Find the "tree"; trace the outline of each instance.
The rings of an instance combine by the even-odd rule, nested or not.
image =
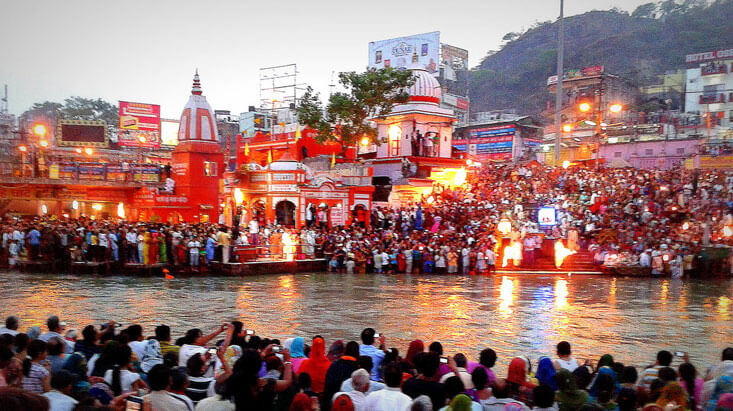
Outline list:
[[[408,102],[409,96],[405,90],[415,82],[411,71],[385,68],[376,70],[369,70],[363,73],[345,72],[339,74],[339,82],[347,91],[331,94],[325,109],[322,103],[319,94],[309,87],[300,102],[296,110],[300,122],[317,131],[316,140],[320,142],[340,142],[342,155],[348,147],[353,146],[362,138],[366,137],[377,144],[377,130],[369,124],[370,119],[388,114],[396,104]]]
[[[20,116],[21,122],[36,118],[42,118],[46,119],[54,124],[59,116],[64,105],[56,102],[46,101],[42,103],[35,103]]]
[[[654,14],[657,7],[655,3],[646,3],[639,6],[632,12],[631,16],[639,18],[654,18]]]
[[[509,42],[510,42],[521,36],[521,33],[513,32],[508,32],[510,33],[506,33],[502,38],[502,41]]]
[[[108,126],[116,126],[118,122],[119,111],[117,106],[100,99],[89,99],[76,96],[65,99],[64,106],[61,110],[61,113],[64,118],[82,120],[98,120],[105,121]]]

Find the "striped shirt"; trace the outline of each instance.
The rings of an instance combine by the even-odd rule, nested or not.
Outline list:
[[[658,378],[659,370],[665,367],[660,365],[655,365],[655,366],[648,368],[642,372],[638,382],[638,386],[645,388],[647,390],[649,389],[651,384],[654,380]]]
[[[43,366],[38,363],[33,362],[27,376],[23,376],[23,389],[32,392],[39,394],[42,394],[44,391],[42,380],[50,375],[49,371]]]
[[[196,404],[201,400],[208,397],[211,389],[213,392],[213,385],[214,379],[210,377],[189,377],[189,385],[185,392],[188,397]]]

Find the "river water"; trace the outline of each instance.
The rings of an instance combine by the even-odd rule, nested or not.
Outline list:
[[[474,360],[482,348],[491,347],[499,354],[498,369],[503,371],[514,355],[526,355],[535,361],[539,356],[553,353],[555,344],[562,340],[570,341],[577,357],[598,359],[602,353],[613,353],[617,360],[639,366],[652,362],[658,349],[689,352],[694,364],[709,365],[718,360],[722,349],[733,344],[733,279],[705,280],[674,280],[643,278],[612,278],[597,276],[515,275],[480,277],[438,276],[339,275],[322,273],[242,277],[161,279],[149,278],[27,274],[0,274],[0,315],[19,315],[22,331],[33,325],[42,325],[48,315],[57,314],[74,329],[112,319],[127,325],[139,322],[150,335],[154,326],[163,323],[172,326],[174,338],[181,335],[189,328],[200,327],[206,332],[222,322],[239,319],[260,335],[281,337],[323,335],[329,343],[336,339],[357,340],[362,329],[370,326],[387,335],[387,345],[405,351],[410,340],[419,338],[426,342],[441,341],[447,353],[462,352]]]

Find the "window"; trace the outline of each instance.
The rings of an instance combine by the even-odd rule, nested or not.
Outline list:
[[[614,157],[618,158],[622,157],[622,152],[615,152],[614,155]]]
[[[204,175],[207,176],[217,176],[218,174],[218,170],[217,163],[208,161],[204,161]]]
[[[645,149],[645,155],[649,156],[654,154],[653,149],[649,148],[650,149]]]
[[[676,154],[681,155],[685,154],[685,149],[684,147],[680,147],[676,149]]]

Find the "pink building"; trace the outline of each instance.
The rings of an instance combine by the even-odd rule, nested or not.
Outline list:
[[[612,143],[612,138],[609,138],[609,142],[600,146],[600,157],[605,160],[606,164],[617,163],[621,160],[628,162],[632,167],[647,169],[655,168],[660,169],[668,169],[683,163],[686,158],[689,158],[698,153],[698,149],[701,143],[700,138],[678,139],[673,140],[657,139],[646,141],[627,141]]]

